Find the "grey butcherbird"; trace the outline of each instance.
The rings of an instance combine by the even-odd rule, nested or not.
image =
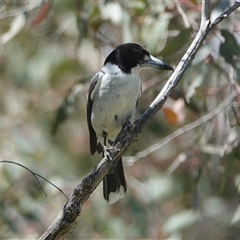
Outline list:
[[[126,123],[133,123],[135,119],[136,106],[141,97],[141,80],[139,76],[141,69],[148,67],[166,70],[174,70],[171,66],[164,62],[150,55],[149,52],[144,49],[139,45],[135,43],[126,43],[119,46],[108,55],[102,68],[91,80],[88,96],[87,105],[87,119],[90,137],[90,148],[92,156],[96,151],[99,153],[103,151],[103,147],[110,146]],[[103,181],[103,194],[105,199],[111,204],[115,202],[120,198],[124,197],[127,187],[122,164],[122,159],[120,159],[115,169],[106,176]]]

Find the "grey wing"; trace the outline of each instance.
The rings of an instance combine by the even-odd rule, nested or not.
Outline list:
[[[96,133],[92,126],[91,119],[92,109],[93,101],[92,97],[94,89],[97,83],[100,76],[100,75],[98,72],[91,80],[91,81],[88,94],[87,101],[87,122],[89,131],[90,145],[90,149],[92,156],[96,151],[98,146]]]

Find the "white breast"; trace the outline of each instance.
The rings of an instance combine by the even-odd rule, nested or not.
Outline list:
[[[107,133],[109,139],[114,140],[119,132],[121,131],[123,125],[128,121],[132,123],[135,118],[135,114],[136,104],[141,95],[141,82],[140,78],[138,74],[125,74],[121,72],[117,67],[111,71],[106,72],[102,76],[101,80],[99,79],[92,96],[93,102],[91,119],[93,127],[95,131],[100,142],[104,145],[102,134],[103,136],[103,131]]]

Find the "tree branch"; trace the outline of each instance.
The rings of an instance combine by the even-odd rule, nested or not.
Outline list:
[[[197,120],[191,123],[180,128],[161,140],[142,151],[137,153],[134,157],[127,157],[126,162],[127,162],[127,166],[131,166],[137,161],[141,158],[143,158],[154,152],[158,150],[164,146],[168,143],[181,135],[198,127],[204,123],[212,119],[218,114],[231,104],[236,97],[236,96],[240,95],[240,91],[236,90],[237,91],[232,92],[228,98],[226,99],[210,112]]]
[[[39,174],[35,172],[34,172],[27,167],[19,163],[13,161],[7,160],[0,160],[0,163],[7,163],[14,164],[23,168],[31,173],[34,177],[40,186],[40,187],[44,193],[47,198],[47,195],[43,187],[38,178],[40,178],[47,182],[54,187],[60,192],[68,199],[68,198],[64,192],[58,187],[54,184]]]
[[[115,148],[109,153],[112,160],[104,159],[83,179],[82,183],[75,188],[68,201],[56,219],[42,236],[40,239],[62,239],[68,235],[77,218],[81,212],[82,206],[102,180],[117,163],[120,157],[127,148],[133,141],[145,126],[161,108],[167,99],[167,98],[179,82],[182,76],[185,71],[209,32],[213,28],[240,6],[240,2],[236,1],[232,7],[231,7],[217,18],[213,23],[210,22],[209,17],[209,0],[202,1],[202,13],[201,26],[197,35],[186,53],[181,60],[176,69],[162,90],[140,118],[135,122],[135,126],[129,132],[129,129],[125,129],[121,131],[114,143]]]

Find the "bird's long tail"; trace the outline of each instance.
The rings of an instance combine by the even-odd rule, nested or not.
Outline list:
[[[124,174],[124,171],[122,162],[122,158],[120,159],[119,160],[117,165],[114,169],[113,172],[110,173],[104,178],[103,183],[103,193],[105,200],[106,200],[111,204],[112,204],[119,200],[119,199],[124,197],[127,189],[127,186]]]

